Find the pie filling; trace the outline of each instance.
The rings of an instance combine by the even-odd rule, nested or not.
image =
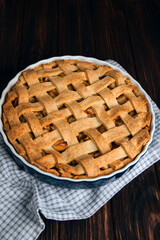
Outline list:
[[[103,175],[109,174],[117,170],[122,168],[137,157],[150,138],[150,131],[151,115],[148,111],[148,105],[147,100],[129,80],[119,72],[106,65],[102,66],[87,62],[83,62],[76,60],[60,60],[38,66],[23,72],[14,86],[7,94],[3,108],[3,120],[4,130],[9,140],[19,155],[23,157],[30,163],[45,171],[58,176],[73,178],[92,178]]]

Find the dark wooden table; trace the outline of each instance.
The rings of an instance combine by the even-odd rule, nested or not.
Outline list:
[[[160,16],[160,0],[94,0],[58,0],[54,1],[44,0],[34,1],[20,0],[8,1],[0,0],[0,74],[1,78],[0,90],[2,91],[9,81],[18,72],[36,61],[54,56],[67,55],[78,55],[91,56],[101,59],[113,59],[119,62],[133,77],[139,81],[142,86],[157,104],[160,108]],[[143,240],[152,239],[160,239],[160,162],[151,167],[130,183],[125,187],[96,213],[88,219],[79,221],[69,221],[61,222],[44,219],[46,226],[45,231],[39,236],[38,240],[94,240],[119,239],[126,240],[139,239]]]

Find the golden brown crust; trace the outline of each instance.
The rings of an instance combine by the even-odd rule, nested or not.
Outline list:
[[[59,60],[45,64],[41,64],[33,69],[28,70],[23,72],[15,86],[8,93],[3,108],[3,117],[4,129],[9,140],[19,154],[32,164],[44,171],[49,172],[57,176],[67,177],[76,179],[91,178],[109,174],[123,167],[134,159],[142,150],[150,138],[150,129],[151,115],[148,111],[147,100],[129,80],[119,72],[105,65],[101,66],[92,63],[75,60]]]

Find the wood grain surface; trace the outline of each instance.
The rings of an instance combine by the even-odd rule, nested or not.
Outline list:
[[[21,70],[27,66],[39,60],[55,56],[68,55],[66,54],[89,56],[104,60],[105,59],[113,59],[120,63],[142,86],[149,94],[160,108],[160,0],[95,0],[29,0],[0,0],[0,77],[1,75],[0,88],[1,92],[10,80]],[[94,215],[88,219],[79,221],[68,221],[60,222],[46,219],[42,216],[45,223],[46,227],[37,240],[120,240],[133,240],[137,239],[144,240],[160,240],[160,164],[159,162],[147,170],[126,186],[117,194]]]

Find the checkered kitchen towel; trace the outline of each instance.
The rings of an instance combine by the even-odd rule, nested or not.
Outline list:
[[[90,217],[98,210],[128,183],[145,170],[160,159],[160,111],[154,102],[152,100],[153,107],[155,114],[155,123],[156,125],[153,140],[146,153],[130,171],[122,175],[119,179],[109,183],[107,185],[94,189],[65,189],[40,182],[40,181],[28,174],[22,170],[20,170],[4,147],[0,137],[0,240],[29,240],[36,239],[44,229],[45,225],[39,214],[40,211],[46,218],[57,220],[63,220],[84,219]],[[117,63],[111,61],[109,62],[118,66]]]

